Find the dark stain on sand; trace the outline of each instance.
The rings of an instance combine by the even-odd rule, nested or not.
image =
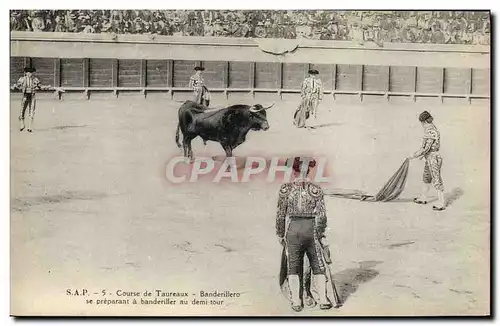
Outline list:
[[[337,126],[343,125],[343,123],[333,122],[331,123],[320,124],[318,125],[313,126],[309,126],[306,128],[313,129],[324,128],[328,127]]]
[[[396,284],[393,286],[397,287],[402,288],[412,288],[409,286],[405,285]]]
[[[454,289],[450,288],[449,290],[452,292],[454,292],[458,294],[473,294],[473,292],[464,290],[464,291]]]
[[[225,252],[231,252],[235,251],[231,248],[221,244],[215,244],[216,248],[217,247],[223,248]]]
[[[349,296],[356,292],[360,285],[364,283],[368,282],[374,279],[379,273],[374,267],[383,262],[379,261],[361,261],[363,262],[358,262],[359,266],[358,268],[353,268],[344,270],[334,275],[333,278],[337,286],[337,290],[339,294],[341,302],[345,302]]]
[[[61,126],[57,126],[49,128],[42,129],[36,130],[39,131],[44,131],[59,130],[63,130],[81,128],[85,128],[90,126],[88,125],[63,125]]]
[[[404,242],[392,244],[387,246],[390,250],[391,249],[397,248],[410,245],[416,243],[413,241],[407,241],[409,242]]]
[[[174,248],[179,249],[186,252],[191,253],[200,253],[197,251],[192,249],[192,243],[189,241],[185,241],[185,242],[178,244],[174,244]]]
[[[464,193],[463,189],[459,188],[454,188],[451,192],[446,194],[445,196],[446,200],[446,206],[450,206],[451,205],[457,200],[461,197],[462,197]]]
[[[27,210],[34,206],[46,204],[57,204],[75,200],[93,200],[105,198],[109,195],[101,192],[87,191],[65,191],[57,194],[49,194],[41,196],[25,197],[21,197],[15,198],[11,200],[11,206],[12,210],[22,211]]]

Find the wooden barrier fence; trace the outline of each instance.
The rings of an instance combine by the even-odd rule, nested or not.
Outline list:
[[[229,93],[274,93],[280,97],[287,93],[300,93],[300,85],[312,66],[320,71],[319,78],[323,81],[325,94],[334,98],[338,95],[356,95],[361,101],[365,95],[383,96],[388,99],[395,96],[416,97],[450,98],[475,99],[490,99],[489,47],[415,44],[387,44],[382,48],[366,45],[362,46],[348,42],[305,41],[292,53],[274,55],[262,52],[253,39],[228,39],[159,37],[153,40],[141,35],[121,35],[117,40],[108,35],[95,34],[91,35],[79,34],[12,32],[11,37],[11,48],[10,75],[12,84],[23,75],[23,66],[34,66],[41,83],[59,87],[69,92],[82,92],[88,98],[93,91],[109,91],[117,96],[122,92],[138,92],[145,96],[152,92],[165,92],[173,98],[175,93],[189,92],[188,84],[195,65],[205,66],[205,81],[211,92],[224,94],[227,98]],[[179,58],[184,54],[187,60]]]

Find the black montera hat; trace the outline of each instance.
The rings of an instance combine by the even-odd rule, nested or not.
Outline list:
[[[432,118],[431,114],[427,111],[422,112],[419,116],[419,121],[421,122],[425,121],[430,118]]]
[[[310,74],[314,74],[313,75],[319,74],[319,71],[315,69],[311,69],[307,72]]]
[[[293,159],[293,163],[292,168],[295,172],[299,173],[302,165],[305,160],[305,157],[296,157]],[[316,161],[314,158],[310,157],[308,157],[308,168],[314,168],[316,165]]]
[[[25,67],[24,70],[24,72],[36,72],[36,69],[33,67]]]
[[[199,66],[197,66],[193,69],[196,71],[204,71],[205,69],[206,68]]]

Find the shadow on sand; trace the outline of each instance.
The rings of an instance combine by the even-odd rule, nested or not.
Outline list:
[[[107,194],[101,192],[87,191],[65,191],[58,194],[46,195],[42,196],[26,197],[13,198],[11,201],[11,209],[17,211],[23,211],[29,209],[33,206],[44,204],[55,204],[62,203],[73,200],[92,200],[99,199],[107,197]]]
[[[414,199],[415,198],[398,198],[393,200],[389,202],[386,203],[392,203],[390,202],[397,203],[412,203]]]
[[[344,198],[358,200],[362,202],[368,202],[373,203],[373,201],[365,200],[366,198],[375,196],[373,194],[369,194],[365,192],[360,190],[346,189],[325,189],[325,195],[333,197]],[[379,201],[378,203],[390,204],[391,203],[409,203],[413,202],[413,198],[398,198],[388,201]]]
[[[456,187],[458,188],[455,188],[449,193],[445,195],[446,200],[446,206],[450,206],[450,205],[461,197],[464,193],[464,191],[460,188]]]
[[[363,261],[359,263],[359,267],[344,270],[338,273],[333,276],[341,301],[341,302],[345,303],[349,297],[358,290],[359,286],[363,283],[369,282],[377,276],[379,272],[372,268],[379,264],[383,262],[380,261]]]
[[[343,123],[339,123],[335,122],[334,123],[318,124],[320,125],[309,126],[306,128],[311,129],[316,129],[328,127],[334,126],[338,126],[343,125]]]
[[[446,194],[445,195],[446,206],[450,206],[450,205],[461,197],[464,193],[463,189],[456,187],[458,188],[455,188],[450,192]],[[395,203],[408,202],[413,202],[413,198],[398,198],[391,201],[391,202]],[[430,204],[435,202],[439,199],[435,196],[431,196],[433,197],[428,197],[427,203]]]
[[[41,132],[45,131],[60,130],[73,129],[77,128],[81,128],[90,127],[87,125],[69,125],[65,126],[57,126],[49,128],[35,130]]]

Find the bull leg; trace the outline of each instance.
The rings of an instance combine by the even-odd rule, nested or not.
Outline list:
[[[180,121],[177,126],[175,140],[178,147],[179,149],[181,146],[181,145],[179,141],[180,124]]]
[[[183,149],[184,157],[188,157],[188,143],[189,141],[187,137],[184,137],[183,140],[183,145],[182,143]]]
[[[193,153],[191,141],[189,141],[189,154],[188,152],[190,160],[192,163],[194,160],[194,153]]]
[[[222,145],[223,148],[226,154],[226,157],[232,157],[232,150],[231,146],[227,145]]]
[[[231,146],[222,144],[221,145],[223,148],[226,154],[226,158],[234,156],[232,154],[232,150]],[[226,173],[227,172],[231,170],[231,167],[228,165],[226,169]]]
[[[191,143],[193,138],[189,137],[190,136],[185,136],[183,142],[184,151],[184,155],[187,159],[188,157],[190,162],[194,161],[194,157],[192,149],[192,145]]]

